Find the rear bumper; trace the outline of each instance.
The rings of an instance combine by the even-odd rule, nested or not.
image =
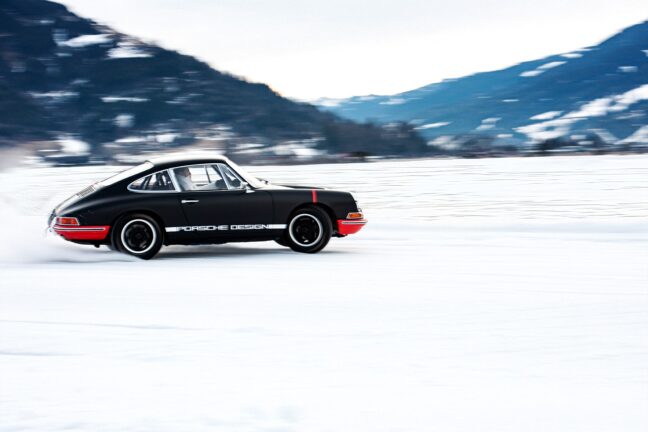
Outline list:
[[[337,221],[338,234],[343,235],[347,235],[356,233],[362,229],[367,222],[368,221],[364,219],[360,219],[352,220],[343,219]]]
[[[53,231],[67,240],[73,240],[100,241],[106,238],[110,230],[110,226],[68,226],[54,225],[52,228]]]

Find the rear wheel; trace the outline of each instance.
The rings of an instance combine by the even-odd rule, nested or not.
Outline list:
[[[115,226],[112,236],[112,246],[119,251],[139,258],[148,260],[157,254],[161,247],[163,242],[162,234],[158,224],[154,219],[147,215],[139,214],[135,214],[125,216],[119,219]]]
[[[326,212],[321,209],[314,206],[309,206],[295,212],[288,225],[287,232],[284,238],[290,248],[295,251],[305,253],[315,253],[321,251],[328,243],[332,234],[332,224],[330,219]]]

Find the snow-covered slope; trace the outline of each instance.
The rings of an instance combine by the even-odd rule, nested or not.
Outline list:
[[[89,148],[82,155],[105,160],[117,155],[159,151],[174,147],[198,145],[239,155],[239,161],[246,156],[258,157],[266,149],[264,156],[295,156],[289,150],[294,149],[316,153],[343,153],[363,150],[375,154],[417,154],[428,150],[423,140],[406,125],[396,130],[357,124],[320,111],[314,106],[289,100],[261,83],[254,83],[214,69],[198,59],[145,42],[88,19],[76,15],[58,3],[42,0],[1,0],[0,5],[0,146],[22,146],[28,140],[64,142],[70,138],[86,142]],[[55,144],[46,150],[59,150]],[[84,161],[79,154],[74,162]]]
[[[648,426],[647,363],[648,259],[648,157],[579,157],[383,162],[373,164],[251,168],[264,178],[278,181],[337,186],[354,191],[371,222],[359,235],[333,240],[325,251],[313,256],[292,253],[272,243],[167,248],[152,262],[135,261],[109,251],[73,245],[41,235],[47,209],[58,199],[115,170],[109,167],[58,169],[26,169],[0,174],[0,380],[0,431],[349,431],[360,432],[415,431],[533,431],[644,432]],[[59,184],[57,197],[44,184]]]
[[[559,138],[590,149],[604,143],[648,144],[642,135],[635,135],[636,131],[648,124],[648,20],[622,31],[598,45],[519,64],[506,69],[447,80],[400,94],[388,96],[362,96],[340,101],[322,101],[323,107],[348,118],[362,121],[370,119],[386,122],[397,120],[411,121],[432,142],[442,146],[457,145],[471,137],[489,138],[499,145],[521,145],[525,142],[545,141]],[[464,137],[453,140],[439,137]],[[569,28],[551,31],[570,31]]]

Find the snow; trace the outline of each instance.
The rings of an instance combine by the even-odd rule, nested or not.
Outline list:
[[[467,431],[645,431],[648,427],[648,340],[648,274],[646,266],[648,250],[648,156],[585,156],[573,157],[403,161],[362,164],[249,168],[259,176],[281,183],[319,184],[353,191],[371,222],[357,236],[335,240],[319,255],[299,255],[271,243],[164,248],[157,260],[143,262],[102,249],[75,245],[41,235],[47,210],[66,196],[118,170],[114,167],[70,168],[23,168],[0,174],[0,276],[0,431],[179,431]]]
[[[587,103],[583,104],[579,110],[571,112],[565,115],[565,118],[583,118],[592,117],[605,116],[611,108],[610,108],[614,98],[608,97],[600,98]]]
[[[115,140],[116,143],[125,144],[138,143],[142,143],[147,141],[146,137],[140,136],[130,136],[126,137]]]
[[[171,143],[178,137],[178,134],[174,133],[161,133],[163,134],[156,134],[155,139],[158,143],[162,143],[166,144]]]
[[[398,105],[403,104],[407,102],[407,100],[403,98],[391,98],[385,101],[379,102],[380,105]]]
[[[524,126],[514,129],[518,132],[526,135],[535,140],[541,141],[561,137],[569,133],[572,124],[579,120],[577,119],[563,118],[559,118],[543,122]]]
[[[432,146],[441,148],[451,150],[458,148],[461,142],[457,137],[453,136],[446,135],[442,135],[437,137],[432,140],[427,142],[428,146]]]
[[[58,43],[59,46],[64,46],[74,48],[80,48],[89,46],[94,45],[107,43],[111,41],[113,35],[109,34],[92,34],[90,35],[84,35],[78,36],[63,42]]]
[[[632,105],[643,100],[648,100],[648,84],[644,84],[621,94],[608,96],[592,100],[581,105],[579,109],[569,112],[561,117],[538,123],[523,126],[515,129],[516,131],[525,134],[531,138],[537,140],[543,140],[557,138],[566,134],[570,131],[571,125],[581,120],[591,117],[599,117],[608,115],[610,113],[623,111],[627,109]]]
[[[90,145],[83,141],[75,138],[65,137],[66,138],[61,138],[56,141],[62,148],[62,152],[69,154],[87,154],[90,149]]]
[[[416,127],[416,129],[421,130],[429,129],[434,128],[442,127],[450,124],[452,122],[436,122],[434,123],[430,123],[426,124]]]
[[[562,114],[562,111],[550,111],[535,115],[530,118],[532,120],[549,120],[559,116]]]
[[[519,76],[526,77],[532,77],[537,76],[543,73],[547,70],[557,67],[566,63],[566,61],[552,61],[554,62],[549,62],[537,67],[536,69],[529,71],[522,72]]]
[[[120,114],[115,117],[114,122],[115,125],[123,128],[132,126],[134,122],[134,116],[131,114]]]
[[[520,74],[521,77],[532,77],[537,76],[543,73],[543,71],[539,70],[535,69],[537,70],[525,71]]]
[[[323,154],[323,151],[315,148],[316,142],[314,141],[305,140],[301,141],[290,141],[270,147],[269,150],[276,155],[281,156],[295,156],[298,158],[311,158]]]
[[[340,105],[347,100],[340,98],[318,98],[310,101],[305,101],[315,105],[332,108]]]
[[[575,52],[571,52],[573,53],[566,53],[561,55],[562,57],[570,59],[578,58],[582,57],[582,54]]]
[[[137,48],[136,44],[128,42],[120,42],[118,47],[113,48],[109,50],[107,55],[109,59],[141,58],[145,58],[152,57],[152,55],[138,48]]]
[[[31,96],[36,98],[59,99],[64,99],[78,96],[78,92],[62,91],[51,91],[49,92],[30,92]]]
[[[644,125],[636,130],[636,131],[629,136],[624,139],[619,142],[621,143],[637,143],[648,144],[648,125]]]
[[[128,97],[110,96],[106,96],[108,97],[103,97],[101,98],[104,103],[126,102],[132,102],[137,103],[146,102],[150,99],[146,98],[136,97]]]
[[[566,63],[566,61],[552,61],[554,62],[549,62],[538,67],[537,69],[542,70],[546,70],[551,69],[557,67]]]
[[[495,127],[497,122],[502,119],[498,117],[491,117],[493,118],[488,118],[482,119],[481,124],[475,129],[478,131],[489,130]]]
[[[584,104],[579,110],[566,114],[564,118],[578,118],[598,116],[604,116],[611,112],[617,112],[625,110],[631,105],[644,100],[648,100],[648,84],[642,85],[619,95],[600,98]]]
[[[482,119],[482,123],[487,124],[493,124],[498,122],[498,121],[502,119],[499,117],[492,117],[488,118]]]

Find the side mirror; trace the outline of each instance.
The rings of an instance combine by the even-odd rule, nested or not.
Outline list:
[[[254,191],[255,190],[251,188],[247,182],[242,181],[241,184],[241,190],[245,190],[246,193],[253,193]]]

